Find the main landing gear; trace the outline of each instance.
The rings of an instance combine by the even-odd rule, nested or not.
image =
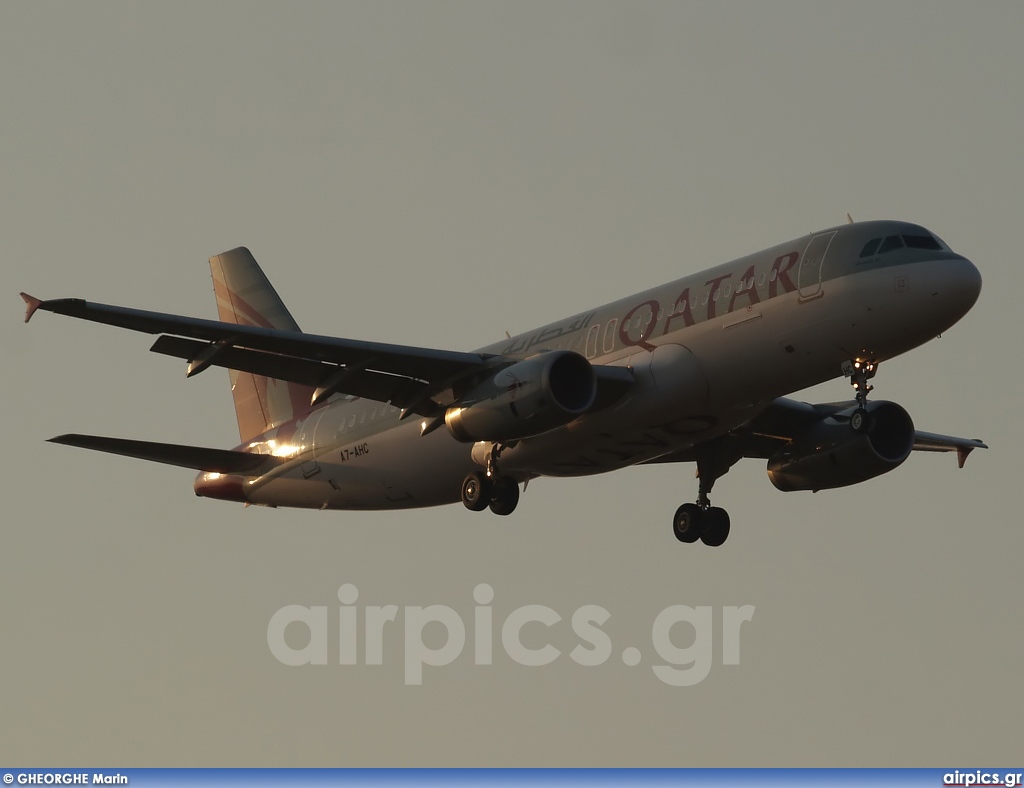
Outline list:
[[[461,496],[463,504],[472,511],[482,511],[489,507],[494,514],[506,516],[514,511],[519,501],[520,493],[518,483],[510,477],[497,474],[497,459],[502,447],[496,443],[487,455],[487,467],[485,472],[475,471],[466,476],[462,483]]]
[[[694,543],[699,539],[709,546],[715,547],[724,544],[730,532],[730,519],[728,513],[722,508],[710,506],[710,501],[705,508],[699,502],[682,504],[677,510],[673,519],[673,527],[676,538],[683,543]]]
[[[729,436],[724,436],[701,448],[697,458],[697,475],[700,483],[697,503],[685,503],[678,508],[673,518],[673,533],[680,542],[693,543],[699,540],[711,547],[721,546],[727,539],[730,532],[730,518],[725,509],[711,506],[709,495],[716,480],[726,473],[729,469],[742,455],[742,450],[737,440]]]

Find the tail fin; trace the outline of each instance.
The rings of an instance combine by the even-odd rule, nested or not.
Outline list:
[[[220,321],[298,332],[298,326],[248,249],[240,247],[210,258],[210,264]],[[309,412],[313,388],[235,370],[229,370],[241,443],[245,443],[286,421],[302,416]]]

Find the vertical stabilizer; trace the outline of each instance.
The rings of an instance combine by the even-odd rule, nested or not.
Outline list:
[[[299,332],[298,326],[248,249],[240,247],[209,258],[220,321],[225,322]],[[229,369],[233,396],[241,442],[245,443],[279,424],[309,413],[313,390],[306,386]]]

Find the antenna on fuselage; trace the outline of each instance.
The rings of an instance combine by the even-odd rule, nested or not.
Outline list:
[[[846,216],[848,224],[853,224],[855,223],[850,213],[848,212],[847,211]]]

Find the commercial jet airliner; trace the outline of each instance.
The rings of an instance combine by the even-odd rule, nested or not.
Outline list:
[[[823,230],[466,353],[303,334],[249,251],[241,247],[210,258],[219,321],[124,308],[75,299],[40,300],[26,294],[26,323],[38,309],[158,335],[150,350],[186,360],[188,378],[214,365],[229,369],[241,445],[231,450],[76,434],[56,436],[51,441],[200,470],[193,489],[201,496],[251,504],[329,509],[397,509],[462,502],[468,509],[510,515],[531,478],[595,474],[643,463],[695,462],[699,481],[696,502],[681,504],[671,521],[677,540],[719,546],[729,537],[730,517],[709,500],[714,483],[742,457],[766,459],[769,479],[779,491],[820,490],[863,482],[901,465],[913,451],[957,451],[960,466],[982,442],[918,431],[903,406],[868,397],[879,364],[935,338],[966,314],[978,298],[982,280],[976,267],[923,227],[898,221],[869,221]],[[784,395],[841,376],[850,378],[853,401],[806,405]]]

